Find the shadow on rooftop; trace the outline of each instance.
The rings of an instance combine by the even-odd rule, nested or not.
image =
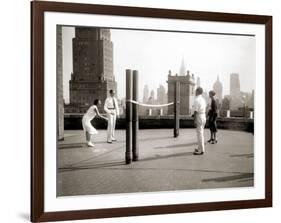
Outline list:
[[[231,181],[240,180],[241,183],[241,180],[247,180],[245,179],[252,180],[253,180],[254,174],[252,173],[242,173],[237,175],[231,176],[221,177],[213,178],[203,179],[202,182],[218,182],[216,183]]]

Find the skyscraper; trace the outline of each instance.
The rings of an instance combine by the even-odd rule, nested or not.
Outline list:
[[[149,99],[148,100],[150,104],[154,104],[155,102],[155,94],[154,90],[151,90]]]
[[[237,73],[233,73],[231,74],[230,75],[230,95],[233,96],[238,96],[240,93],[240,85],[239,74]]]
[[[223,93],[223,86],[219,79],[219,76],[217,76],[217,79],[213,86],[213,90],[214,90],[219,101],[221,104],[221,102],[223,98],[222,91]]]
[[[230,75],[230,95],[231,99],[230,104],[230,110],[237,109],[241,106],[242,102],[241,104],[240,86],[239,74],[237,73],[233,73],[231,74]]]
[[[113,72],[113,44],[111,40],[111,34],[109,29],[81,27],[75,27],[75,36],[73,39],[73,72],[71,76],[71,80],[69,81],[70,93],[70,104],[76,107],[81,107],[91,105],[96,98],[100,99],[104,102],[110,89],[117,90],[117,84]]]
[[[143,103],[147,103],[149,96],[149,90],[148,85],[145,85],[143,91]]]
[[[157,89],[157,101],[159,104],[163,104],[167,103],[167,96],[165,87],[162,85],[160,85]]]
[[[159,104],[163,104],[167,103],[167,99],[168,101],[166,90],[164,86],[162,85],[160,85],[157,89],[157,103]],[[163,106],[165,107],[162,107],[158,109],[160,114],[164,114],[166,115],[168,111],[168,107],[167,106]]]

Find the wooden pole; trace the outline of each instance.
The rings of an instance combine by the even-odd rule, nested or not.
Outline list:
[[[132,125],[132,145],[133,161],[137,161],[139,156],[139,147],[138,140],[139,122],[139,107],[137,104],[133,104],[132,107],[133,115],[132,120],[133,118]],[[138,101],[138,72],[137,70],[133,70],[133,100]]]
[[[174,85],[174,136],[175,138],[179,136],[180,118],[179,120],[180,110],[180,103],[179,99],[180,95],[180,84],[177,80]]]
[[[132,71],[129,69],[127,69],[126,72],[126,149],[125,156],[126,164],[130,164],[131,162],[132,140],[132,103],[129,101],[132,100]]]

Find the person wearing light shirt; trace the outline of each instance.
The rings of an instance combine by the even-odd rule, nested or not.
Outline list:
[[[200,87],[199,86],[196,90],[196,97],[194,101],[194,107],[193,105],[194,111],[194,123],[196,127],[196,131],[198,144],[198,148],[196,149],[195,150],[193,154],[196,155],[203,155],[205,151],[204,138],[204,129],[206,122],[206,102],[204,98],[202,97],[203,89]]]
[[[98,132],[92,124],[91,121],[97,116],[98,116],[106,120],[108,119],[106,118],[99,113],[98,106],[101,105],[101,101],[99,99],[95,99],[94,102],[94,103],[87,111],[83,116],[82,121],[83,130],[85,131],[87,144],[90,147],[94,147],[92,140],[94,134],[98,134]]]
[[[108,120],[107,133],[107,141],[108,143],[112,143],[112,141],[116,141],[115,136],[115,130],[116,120],[118,116],[119,118],[119,111],[117,99],[115,97],[115,92],[114,90],[110,90],[109,92],[110,96],[105,100],[104,107],[104,111],[106,112]]]

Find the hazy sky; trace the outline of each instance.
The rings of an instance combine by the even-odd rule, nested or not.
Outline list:
[[[111,38],[113,42],[114,51],[114,72],[118,85],[118,97],[121,98],[125,96],[125,69],[134,69],[139,71],[139,95],[142,100],[143,86],[147,84],[150,90],[156,91],[157,87],[162,83],[167,91],[167,77],[169,69],[174,74],[179,72],[182,58],[184,58],[186,69],[195,74],[195,77],[199,76],[201,80],[201,86],[207,91],[211,90],[218,75],[223,85],[223,95],[229,94],[229,77],[230,73],[239,73],[240,81],[241,91],[251,92],[255,84],[255,37],[243,36],[208,34],[182,33],[170,32],[145,31],[125,30],[111,29]],[[67,103],[69,100],[69,87],[68,83],[72,69],[72,39],[74,36],[74,28],[68,27],[63,27],[63,64],[64,86],[64,96]]]

